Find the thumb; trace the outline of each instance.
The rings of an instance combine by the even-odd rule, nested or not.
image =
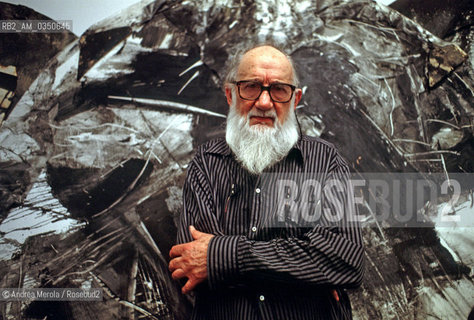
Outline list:
[[[195,227],[191,225],[189,228],[189,229],[194,240],[198,240],[201,236],[203,233],[195,229]]]

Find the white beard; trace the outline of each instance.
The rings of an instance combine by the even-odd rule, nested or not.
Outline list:
[[[247,117],[243,117],[237,113],[235,104],[236,100],[234,95],[233,99],[234,103],[230,107],[229,113],[227,118],[226,133],[226,140],[231,149],[234,153],[236,158],[242,165],[247,170],[252,174],[259,175],[267,168],[272,166],[285,157],[296,143],[299,138],[295,113],[293,107],[289,112],[286,119],[283,124],[279,123],[275,110],[263,113],[258,111],[254,108],[248,113]],[[251,115],[268,116],[274,117],[274,126],[270,127],[265,125],[256,125],[250,126],[249,121]],[[289,105],[294,106],[294,96]]]

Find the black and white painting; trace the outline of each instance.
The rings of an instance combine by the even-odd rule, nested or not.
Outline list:
[[[474,10],[471,0],[444,1],[398,0],[388,5],[370,0],[213,0],[191,1],[144,0],[131,5],[76,34],[70,31],[45,33],[33,32],[0,33],[0,288],[101,288],[101,301],[0,301],[0,319],[188,319],[193,298],[180,294],[180,286],[170,278],[168,253],[175,240],[177,220],[182,206],[181,194],[187,166],[197,145],[207,140],[224,135],[227,105],[222,87],[225,70],[238,51],[253,43],[271,42],[285,49],[293,59],[305,94],[296,111],[303,132],[335,143],[356,175],[367,173],[436,175],[450,181],[459,179],[456,201],[441,193],[417,206],[402,206],[405,215],[435,216],[443,209],[452,218],[450,224],[439,225],[433,218],[415,226],[394,226],[377,218],[365,200],[358,204],[365,218],[361,222],[366,249],[365,278],[361,288],[349,291],[355,319],[472,319],[474,303],[473,269],[474,265],[474,137]],[[46,20],[51,18],[25,5],[0,2],[0,20]],[[407,200],[408,195],[392,198],[391,207]]]

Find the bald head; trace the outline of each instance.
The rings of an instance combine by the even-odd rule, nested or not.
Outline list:
[[[274,47],[269,45],[264,45],[260,46],[257,46],[238,55],[232,63],[226,78],[226,83],[231,83],[243,79],[244,74],[247,74],[249,70],[255,67],[257,61],[262,63],[268,66],[268,69],[275,68],[286,71],[291,83],[298,87],[299,83],[293,64],[291,57]]]
[[[266,72],[270,78],[277,72],[282,81],[293,83],[293,69],[286,55],[272,46],[262,46],[250,50],[243,55],[237,70],[237,79],[249,79],[253,74],[261,72],[261,73]]]

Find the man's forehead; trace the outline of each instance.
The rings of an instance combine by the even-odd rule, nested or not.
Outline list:
[[[285,54],[275,48],[267,46],[263,46],[252,49],[245,53],[241,60],[238,70],[238,74],[242,75],[254,71],[258,68],[269,70],[282,75],[280,76],[288,76],[292,79],[292,70],[291,65],[287,58]]]
[[[287,59],[284,53],[277,49],[273,47],[269,46],[259,46],[261,47],[257,47],[250,50],[244,54],[244,58],[246,56],[250,57],[257,56],[265,55],[277,58]]]

